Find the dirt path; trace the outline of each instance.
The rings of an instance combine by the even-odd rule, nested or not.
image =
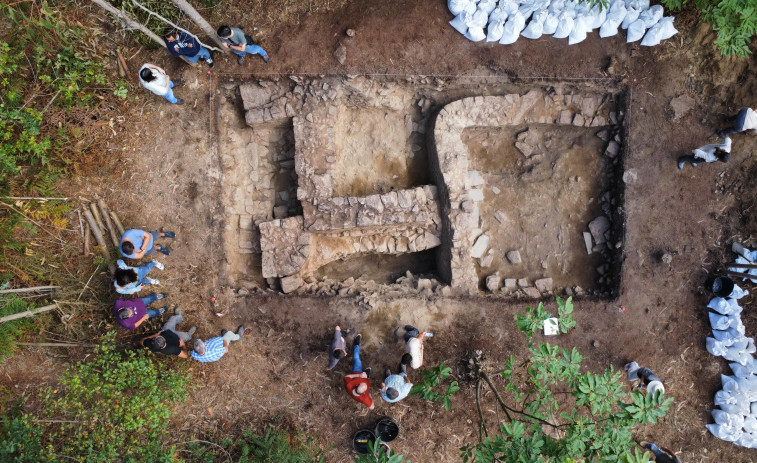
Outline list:
[[[754,101],[753,60],[739,63],[718,58],[711,44],[712,34],[685,16],[679,19],[681,35],[652,50],[626,44],[622,36],[601,40],[594,34],[577,46],[550,37],[506,46],[469,43],[449,26],[445,1],[390,2],[356,3],[332,14],[309,16],[299,25],[268,32],[261,39],[273,59],[268,66],[253,58],[240,69],[232,58],[221,57],[210,76],[203,65],[190,68],[157,51],[148,58],[188,83],[175,91],[188,104],[176,107],[135,88],[136,103],[116,126],[112,164],[103,167],[100,176],[75,179],[68,187],[75,193],[105,196],[127,226],[175,230],[178,238],[160,279],[173,304],[181,305],[204,339],[244,322],[251,329],[220,363],[191,365],[197,388],[180,411],[180,428],[213,439],[235,429],[277,418],[317,437],[333,462],[348,461],[351,433],[387,413],[401,424],[401,435],[393,447],[414,461],[458,461],[460,447],[477,439],[471,388],[465,384],[450,413],[414,398],[369,412],[344,397],[340,380],[347,368],[346,361],[327,374],[325,352],[334,324],[357,327],[365,335],[365,362],[379,372],[396,363],[401,345],[392,332],[406,322],[437,332],[428,345],[426,363],[458,365],[466,352],[482,348],[495,362],[523,352],[522,338],[514,329],[514,314],[525,306],[494,299],[397,298],[369,309],[362,297],[287,297],[265,292],[235,297],[222,269],[239,264],[240,255],[226,255],[222,243],[228,213],[222,206],[236,184],[224,176],[222,136],[228,136],[219,102],[235,84],[249,78],[276,78],[276,73],[361,74],[480,76],[467,78],[486,93],[492,76],[522,86],[566,82],[582,86],[581,79],[611,77],[625,90],[630,100],[623,171],[636,174],[624,187],[625,230],[618,300],[577,300],[575,332],[557,339],[561,346],[577,346],[589,368],[598,369],[636,359],[665,379],[666,392],[676,400],[666,419],[637,438],[656,441],[681,452],[683,462],[750,461],[750,452],[713,438],[704,427],[727,362],[711,357],[703,347],[709,328],[705,307],[709,295],[700,288],[706,278],[728,255],[725,251],[733,239],[750,240],[755,231],[747,209],[755,190],[746,180],[756,171],[754,137],[736,135],[731,163],[677,170],[675,158],[713,139],[712,132],[726,114]],[[694,99],[694,108],[676,121],[669,100],[683,94]],[[347,59],[342,67],[331,54],[340,41],[347,47]],[[229,312],[224,318],[215,318],[211,295]],[[9,363],[1,371],[17,379],[23,372]],[[753,318],[745,317],[748,336],[757,326]],[[659,260],[663,252],[673,256],[670,265]],[[342,34],[347,27],[357,30],[354,39]],[[20,356],[33,362],[38,354]]]

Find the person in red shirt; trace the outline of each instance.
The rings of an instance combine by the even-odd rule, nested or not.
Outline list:
[[[344,376],[344,381],[345,389],[351,398],[367,406],[371,411],[375,408],[369,392],[370,380],[369,382],[370,367],[363,370],[359,355],[360,349],[361,333],[355,336],[353,343],[353,363],[352,374]]]

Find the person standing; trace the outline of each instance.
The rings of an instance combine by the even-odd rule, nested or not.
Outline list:
[[[339,326],[336,326],[333,339],[329,349],[329,363],[326,370],[332,370],[337,365],[338,361],[347,356],[346,345],[347,335],[354,333],[354,328],[346,331],[342,330]]]
[[[696,167],[698,163],[703,162],[710,163],[718,161],[726,163],[730,160],[731,142],[731,138],[725,135],[723,142],[718,144],[709,144],[693,150],[693,154],[679,157],[677,161],[679,169],[683,169],[686,162],[691,163],[692,167]]]
[[[405,331],[404,338],[406,345],[406,354],[403,355],[401,362],[401,368],[404,374],[406,371],[406,367],[409,365],[412,369],[417,369],[421,367],[423,363],[424,341],[426,337],[431,335],[431,333],[424,332],[420,333],[418,329],[411,325],[407,325],[404,327]]]
[[[148,284],[159,285],[160,281],[156,279],[147,278],[148,274],[153,267],[163,270],[164,268],[163,264],[157,261],[150,262],[143,266],[137,267],[127,266],[123,260],[117,259],[117,265],[118,267],[115,273],[114,284],[117,293],[126,295],[136,293],[142,290]]]
[[[208,49],[202,46],[196,38],[189,34],[182,31],[169,27],[164,30],[164,41],[169,52],[174,56],[179,57],[183,57],[192,63],[197,63],[199,59],[203,59],[212,69],[214,62]]]
[[[269,62],[270,58],[266,51],[261,47],[253,43],[251,37],[238,28],[226,26],[220,26],[217,31],[217,35],[222,42],[224,47],[231,50],[234,53],[238,55],[237,61],[239,65],[243,65],[246,54],[257,54],[261,56],[265,63]]]
[[[239,341],[245,332],[245,327],[240,324],[236,333],[225,330],[221,330],[221,336],[208,339],[206,342],[199,339],[194,342],[193,349],[191,353],[192,358],[200,362],[215,362],[225,355],[228,351],[229,343],[233,341]]]
[[[369,377],[371,369],[367,368],[363,371],[360,359],[360,350],[361,334],[357,334],[353,341],[353,354],[352,358],[353,362],[352,373],[344,377],[344,386],[349,396],[354,400],[373,410],[375,407],[369,392],[370,382]]]
[[[162,96],[171,103],[183,105],[185,100],[175,98],[172,88],[180,86],[183,82],[179,79],[175,83],[171,81],[169,76],[162,68],[146,62],[139,70],[139,76],[140,84],[145,88],[157,95]]]
[[[189,358],[184,349],[185,343],[189,342],[197,326],[191,326],[188,332],[177,331],[177,325],[183,321],[182,313],[181,309],[177,307],[174,314],[164,325],[161,331],[151,336],[146,337],[140,340],[141,345],[148,348],[153,352],[165,355],[175,355],[181,358]]]
[[[738,133],[750,130],[757,133],[757,112],[749,107],[746,107],[741,109],[737,115],[729,119],[729,122],[734,122],[734,125],[728,128],[718,131],[716,135],[723,137],[734,133]]]
[[[385,373],[385,379],[381,386],[381,396],[383,400],[389,403],[395,403],[405,398],[410,392],[413,386],[404,370],[399,374],[391,374],[391,372],[388,368]]]
[[[146,255],[150,255],[154,253],[156,249],[163,254],[170,255],[170,250],[155,242],[161,237],[170,238],[175,238],[175,232],[163,232],[151,231],[147,232],[139,229],[130,229],[125,231],[122,237],[119,248],[122,255],[128,258],[138,260]]]
[[[160,293],[145,297],[126,300],[124,299],[119,299],[115,302],[113,310],[117,322],[126,329],[134,330],[147,320],[162,315],[168,309],[164,306],[157,309],[148,309],[147,306],[154,302],[165,298],[166,294]]]

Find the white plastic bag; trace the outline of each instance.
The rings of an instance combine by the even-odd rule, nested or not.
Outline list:
[[[639,0],[634,0],[626,3],[626,7],[627,13],[621,24],[622,29],[627,29],[633,22],[637,20],[642,10]]]
[[[757,435],[750,433],[744,432],[741,437],[734,442],[737,445],[744,447],[750,448],[754,448],[757,444]]]
[[[662,18],[659,22],[650,28],[645,35],[641,43],[642,46],[654,46],[659,44],[663,40],[670,38],[678,32],[673,25],[672,16],[670,19],[666,18]]]
[[[456,16],[463,12],[467,9],[469,4],[471,3],[470,0],[448,0],[448,8],[451,13]]]
[[[487,35],[486,40],[489,42],[496,42],[500,40],[504,31],[504,21],[500,22],[490,22],[487,28]]]
[[[474,26],[482,28],[486,27],[488,21],[489,13],[479,8],[473,13],[471,20],[468,24],[469,28]]]
[[[706,337],[706,348],[708,352],[712,355],[717,356],[724,356],[727,352],[727,348],[722,342],[710,337]]]
[[[549,12],[544,22],[543,27],[543,34],[547,35],[551,35],[555,33],[559,22],[558,18],[556,14]]]
[[[496,8],[497,4],[496,0],[480,0],[477,5],[477,8],[486,12],[487,16]]]
[[[490,14],[488,20],[490,24],[494,22],[500,22],[504,23],[508,17],[508,13],[501,7],[496,7]]]
[[[731,325],[731,320],[728,316],[724,315],[720,315],[715,313],[710,312],[708,314],[712,329],[717,330],[727,330]]]
[[[521,34],[523,36],[530,39],[536,39],[540,38],[543,34],[543,26],[548,14],[547,10],[538,10],[533,13],[531,21]]]
[[[552,37],[560,39],[568,37],[572,31],[574,27],[575,23],[573,17],[572,18],[568,12],[563,12],[559,17],[558,25]]]
[[[744,338],[743,334],[739,333],[735,328],[729,328],[726,330],[713,330],[713,336],[716,340],[721,342],[725,347],[730,347],[735,343],[742,340]]]
[[[500,0],[499,6],[502,10],[508,14],[508,17],[518,11],[519,7],[519,2],[512,0]]]
[[[729,364],[729,366],[733,372],[733,376],[737,378],[749,378],[755,374],[755,365],[754,361],[750,361],[745,366],[735,362]]]
[[[499,42],[501,44],[511,44],[517,41],[521,31],[525,28],[525,19],[519,10],[512,15],[510,16],[505,24],[502,37]]]
[[[727,427],[723,425],[717,424],[707,424],[706,427],[714,436],[722,440],[730,442],[734,442],[740,438],[743,433],[742,431]]]
[[[754,415],[749,415],[744,419],[744,423],[743,427],[745,432],[753,433],[757,432],[757,417],[753,416]],[[713,417],[714,415],[714,409],[713,411]]]
[[[738,285],[734,285],[734,289],[728,297],[735,300],[741,299],[749,294],[749,290],[744,290],[740,287]],[[661,22],[666,19],[665,17]]]
[[[731,313],[731,307],[725,299],[720,297],[715,297],[709,301],[707,307],[723,315],[727,315]]]
[[[600,26],[599,36],[603,38],[617,35],[619,27],[625,17],[627,11],[624,2],[618,1],[612,5],[607,15],[605,22]]]
[[[569,45],[571,45],[579,43],[586,39],[587,34],[591,29],[590,24],[591,18],[584,16],[576,16],[574,27],[569,36]]]
[[[459,32],[464,35],[467,33],[468,27],[467,23],[471,19],[471,15],[469,15],[464,12],[461,13],[449,22],[451,26]]]
[[[663,7],[660,5],[653,5],[640,13],[639,17],[644,23],[646,28],[648,29],[657,24],[659,20],[663,17],[664,13]]]
[[[549,12],[557,16],[564,10],[565,6],[565,0],[552,0],[547,8]]]
[[[630,24],[628,28],[627,37],[627,43],[631,43],[640,40],[644,36],[646,29],[644,21],[640,19],[638,19]]]
[[[482,27],[474,26],[470,26],[465,36],[465,37],[474,42],[478,42],[485,39],[486,35]]]
[[[602,8],[600,12],[600,7],[597,3],[589,10],[590,18],[592,19],[591,26],[590,26],[592,30],[599,28],[605,22],[608,12],[607,8]]]

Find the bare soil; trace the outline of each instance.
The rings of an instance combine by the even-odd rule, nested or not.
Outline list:
[[[392,1],[348,4],[334,11],[297,16],[297,21],[260,29],[256,37],[273,58],[268,66],[253,57],[239,68],[234,57],[220,56],[210,75],[204,65],[189,67],[159,51],[139,54],[130,65],[136,69],[144,60],[164,65],[173,77],[183,77],[187,84],[175,92],[188,103],[176,107],[133,86],[134,102],[115,121],[108,163],[61,186],[68,196],[89,199],[99,194],[120,214],[126,227],[172,230],[178,233],[164,271],[158,274],[171,303],[184,307],[187,321],[198,325],[197,335],[205,339],[244,322],[249,332],[219,363],[190,365],[196,387],[179,411],[177,443],[185,434],[213,439],[276,419],[317,437],[330,462],[350,461],[351,433],[387,414],[401,424],[401,434],[392,447],[415,461],[458,461],[460,446],[476,442],[478,426],[471,385],[465,382],[450,411],[412,397],[392,406],[379,401],[373,413],[345,397],[341,381],[349,366],[343,360],[333,372],[326,372],[326,350],[334,325],[357,328],[365,336],[364,362],[378,372],[396,365],[403,348],[394,330],[407,322],[437,333],[426,345],[426,365],[447,362],[461,376],[461,363],[472,350],[482,349],[494,363],[524,355],[524,340],[514,327],[514,316],[525,304],[486,299],[402,298],[368,310],[360,297],[287,297],[271,292],[255,292],[245,297],[235,297],[228,282],[242,279],[241,268],[255,268],[254,254],[225,253],[226,205],[240,184],[222,182],[221,150],[230,131],[244,117],[238,101],[234,118],[233,84],[248,79],[304,74],[442,75],[465,80],[481,94],[489,94],[491,85],[587,85],[594,79],[607,79],[624,88],[629,99],[622,171],[635,171],[637,181],[626,183],[622,199],[625,222],[617,299],[578,298],[575,330],[552,341],[580,349],[587,369],[597,370],[635,360],[661,375],[674,404],[665,419],[635,436],[680,451],[682,462],[752,461],[752,452],[714,438],[704,429],[726,363],[707,354],[703,341],[710,331],[705,306],[710,296],[702,284],[731,257],[728,248],[735,239],[754,246],[757,235],[753,218],[756,191],[751,180],[757,172],[754,135],[735,135],[731,162],[677,170],[675,158],[714,139],[714,130],[742,106],[755,105],[754,59],[739,61],[721,58],[712,45],[713,31],[688,11],[676,19],[680,34],[656,48],[627,44],[622,36],[602,40],[594,33],[578,46],[547,37],[506,46],[469,42],[447,25],[446,2],[426,0],[413,2]],[[594,277],[577,230],[596,210],[597,180],[596,139],[580,130],[556,132],[565,161],[553,170],[554,189],[531,203],[526,185],[513,178],[509,147],[499,145],[497,131],[471,130],[468,143],[497,155],[475,157],[503,193],[516,186],[524,197],[508,200],[510,209],[534,211],[521,235],[503,236],[502,252],[538,235],[539,222],[563,227],[564,243],[554,234],[540,238],[550,264],[578,283]],[[41,368],[49,353],[26,349],[0,367],[0,383],[14,390],[26,388],[31,377],[50,384],[55,368]],[[272,153],[291,150],[286,127],[252,135],[267,141]],[[675,121],[669,100],[685,94],[697,101],[694,109]],[[749,311],[755,297],[742,300],[748,336],[756,334],[757,323]],[[483,215],[489,223],[499,200],[487,191]],[[345,176],[345,190],[360,192],[355,184],[365,172],[357,170]],[[347,62],[340,66],[331,54],[340,41],[347,47]],[[484,410],[491,427],[497,418],[492,397],[486,396]],[[237,2],[225,12],[249,11],[247,3]],[[372,142],[371,131],[351,130],[365,142]],[[357,30],[354,39],[343,36],[347,27]],[[357,161],[378,154],[379,144]],[[673,256],[670,265],[659,259],[665,252]],[[85,354],[77,350],[68,357],[72,362]],[[213,315],[220,307],[228,312],[222,319]],[[376,114],[355,116],[363,124]],[[107,318],[111,308],[102,306],[98,313]],[[556,257],[567,250],[575,259]],[[144,334],[160,326],[151,321]],[[565,184],[578,174],[582,182]]]

